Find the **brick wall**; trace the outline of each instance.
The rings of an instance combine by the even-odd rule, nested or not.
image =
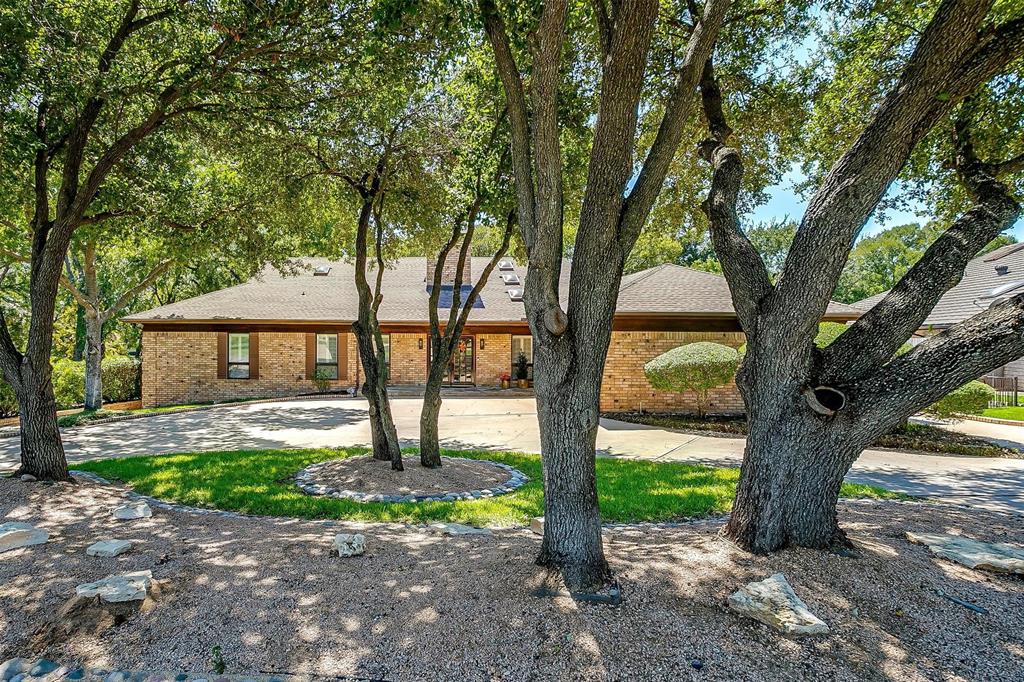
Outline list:
[[[143,333],[143,406],[152,406],[244,398],[285,396],[313,392],[314,386],[305,375],[305,335],[301,333],[277,332],[260,332],[260,379],[217,379],[217,332],[152,332]],[[692,411],[695,406],[694,396],[654,390],[643,375],[643,366],[648,360],[676,346],[697,341],[712,341],[737,347],[743,343],[743,335],[737,332],[613,332],[601,393],[601,410],[606,411]],[[427,335],[423,333],[392,333],[391,338],[391,383],[398,385],[421,385],[426,382]],[[497,387],[502,373],[511,372],[511,336],[507,334],[476,334],[476,382],[478,386]],[[710,411],[716,413],[739,413],[744,408],[734,384],[711,391]],[[355,386],[358,356],[354,336],[347,333],[348,376],[334,383],[334,388]]]
[[[602,383],[601,410],[611,412],[646,410],[654,412],[687,412],[696,410],[695,395],[691,392],[681,394],[657,390],[650,386],[643,372],[644,364],[655,357],[680,345],[701,341],[709,341],[737,347],[744,343],[744,335],[739,332],[613,332]],[[733,382],[725,386],[710,390],[709,413],[721,414],[742,413],[745,407]]]
[[[315,388],[312,381],[305,376],[306,340],[303,333],[259,332],[259,379],[217,379],[217,332],[158,332],[144,331],[143,336],[143,368],[142,399],[143,407],[247,398],[287,396],[313,392]],[[349,375],[332,383],[332,390],[353,385],[356,353],[354,336],[346,333]]]
[[[448,253],[442,268],[441,284],[453,284],[456,278],[461,245],[457,243]],[[436,267],[436,256],[425,258],[425,281],[428,285],[433,283]],[[466,285],[472,285],[474,281],[472,274],[472,256],[468,254],[464,264],[462,282]]]

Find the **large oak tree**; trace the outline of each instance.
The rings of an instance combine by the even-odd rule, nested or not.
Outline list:
[[[740,224],[736,207],[743,167],[710,62],[702,80],[702,98],[711,136],[700,149],[715,171],[706,207],[712,226],[712,236],[747,342],[747,352],[736,380],[748,409],[749,433],[736,500],[726,533],[742,546],[762,553],[788,545],[827,547],[846,540],[837,523],[836,504],[842,479],[864,447],[907,417],[968,380],[1024,354],[1024,296],[1015,296],[930,338],[905,354],[896,354],[946,291],[960,281],[966,262],[1017,219],[1021,209],[1004,182],[1017,169],[1014,160],[978,158],[970,132],[979,122],[969,98],[992,78],[1017,64],[1024,49],[1024,17],[995,10],[989,0],[942,0],[921,30],[908,37],[909,54],[853,140],[820,176],[777,281],[773,281]],[[956,158],[950,161],[968,199],[967,206],[880,302],[824,350],[814,347],[814,337],[857,235],[919,145],[931,131],[944,127],[951,130]]]

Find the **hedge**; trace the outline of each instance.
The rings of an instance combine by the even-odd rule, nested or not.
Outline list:
[[[138,399],[140,395],[141,362],[137,359],[127,356],[115,356],[103,359],[101,366],[104,400],[110,402],[119,402]],[[52,382],[58,411],[81,406],[84,402],[85,362],[60,359],[53,363]],[[8,417],[17,415],[17,402],[12,388],[0,380],[0,416]]]
[[[703,417],[708,403],[708,395],[711,388],[728,383],[734,376],[739,363],[740,355],[736,350],[728,346],[711,342],[698,342],[680,346],[663,353],[645,364],[644,371],[649,382],[656,389],[678,392],[693,391],[697,394],[697,413]]]
[[[969,415],[982,413],[996,396],[996,392],[993,388],[982,382],[976,380],[970,382],[951,392],[927,408],[925,412],[941,418],[947,418],[960,414]]]

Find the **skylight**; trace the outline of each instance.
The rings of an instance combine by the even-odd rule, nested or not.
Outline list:
[[[508,259],[503,259],[499,261],[499,271],[514,271],[514,265],[512,261]]]
[[[507,291],[511,301],[515,301],[519,302],[523,301],[523,290],[519,288],[511,289]]]
[[[315,268],[313,275],[316,276],[327,276],[330,272],[332,268],[328,265],[320,265]]]
[[[502,274],[502,278],[505,285],[516,286],[520,285],[520,280],[517,274],[513,273],[506,273]]]

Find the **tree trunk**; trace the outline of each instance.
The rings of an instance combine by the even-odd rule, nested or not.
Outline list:
[[[85,386],[84,406],[86,410],[99,410],[103,406],[101,365],[102,359],[103,323],[95,313],[87,311],[86,316]]]
[[[432,468],[442,467],[440,452],[438,423],[440,410],[442,405],[441,394],[442,384],[447,371],[448,357],[443,351],[432,355],[425,388],[420,420],[420,462],[423,467]]]
[[[765,362],[766,351],[758,349],[748,355],[737,376],[737,384],[743,394],[747,409],[749,428],[738,487],[726,534],[743,548],[758,553],[771,552],[787,546],[823,548],[849,544],[838,525],[836,505],[843,479],[871,435],[858,432],[857,422],[842,412],[831,416],[815,412],[804,393],[807,382],[784,378],[800,373],[787,363]]]
[[[611,334],[592,329],[581,338],[575,338],[572,332],[535,345],[534,378],[543,463],[545,512],[544,535],[537,564],[559,569],[568,588],[575,592],[592,592],[604,587],[612,577],[603,549],[600,514],[596,483],[596,440],[599,418],[600,378],[607,349]],[[595,323],[603,318],[595,314]]]
[[[369,417],[371,432],[372,455],[375,460],[392,462],[392,469],[399,471],[403,470],[400,446],[387,392],[386,377],[386,365],[381,354],[377,354],[373,333],[365,326],[357,322],[353,326],[365,376],[361,393],[368,399]]]
[[[585,592],[601,588],[610,580],[611,574],[603,550],[600,513],[597,498],[595,460],[596,432],[596,407],[587,399],[568,387],[537,393],[537,399],[544,465],[545,532],[537,564],[560,569],[566,584],[572,591]],[[536,368],[535,377],[544,370],[541,366]]]
[[[25,379],[17,392],[20,420],[21,450],[21,465],[16,474],[29,474],[41,480],[53,480],[64,481],[71,480],[56,418],[56,404],[49,369],[35,373],[23,372]]]

